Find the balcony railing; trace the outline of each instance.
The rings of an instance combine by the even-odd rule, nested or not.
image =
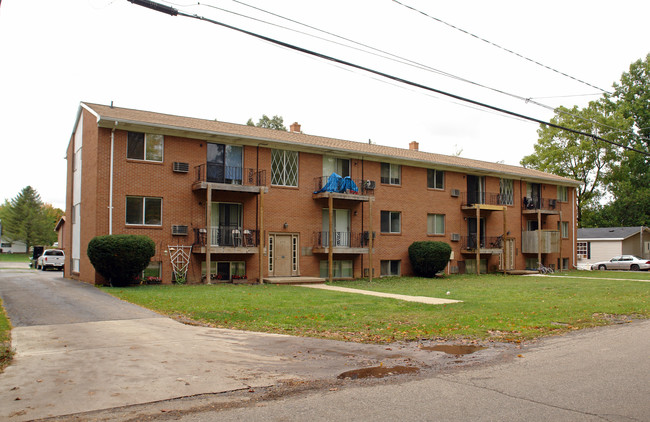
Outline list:
[[[556,230],[538,230],[534,231],[526,231],[522,232],[522,253],[558,253],[560,250],[560,232]],[[541,241],[541,251],[540,248],[540,239]]]
[[[512,195],[496,193],[484,192],[462,192],[462,206],[470,206],[478,204],[492,205],[496,205],[500,206],[505,205],[512,205]]]
[[[342,187],[335,191],[339,193],[356,194],[370,196],[374,196],[375,182],[370,180],[358,179],[351,179],[354,183],[358,190],[357,192]],[[327,185],[330,176],[322,176],[314,178],[314,192],[319,192],[323,187]]]
[[[195,167],[196,175],[196,181],[201,182],[220,183],[236,185],[253,186],[266,186],[266,171],[240,167],[227,166],[211,164],[202,164]]]
[[[207,230],[211,230],[211,246],[230,247],[257,247],[259,244],[259,230],[254,230],[244,229],[240,226],[234,225],[224,225],[220,226],[213,226],[207,229],[203,228],[194,228],[195,238],[194,245],[202,246],[206,246],[207,242]]]
[[[559,209],[559,204],[557,199],[540,198],[523,197],[522,202],[522,208],[525,210],[546,210],[553,211]]]
[[[503,236],[492,236],[488,237],[484,236],[481,236],[480,241],[480,246],[476,235],[461,236],[461,248],[464,250],[489,249],[503,249]]]
[[[336,248],[363,248],[368,246],[367,238],[367,232],[360,233],[346,232],[334,232],[334,236],[332,238],[332,245]],[[322,232],[314,232],[313,246],[319,248],[327,248],[330,244],[330,239],[329,232],[326,231]]]

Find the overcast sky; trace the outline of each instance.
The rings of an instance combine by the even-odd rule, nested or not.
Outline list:
[[[406,148],[410,141],[419,141],[421,150],[484,160],[517,165],[523,156],[532,153],[539,126],[467,104],[289,50],[213,24],[179,16],[173,17],[119,0],[3,0],[0,6],[0,201],[13,198],[28,184],[36,189],[44,201],[65,208],[66,163],[64,158],[80,100],[105,104],[245,124],[250,117],[256,121],[262,114],[283,116],[286,126],[299,121],[304,133]],[[603,92],[527,61],[438,21],[441,20],[602,89],[609,90],[631,63],[650,53],[647,19],[650,14],[649,0],[443,1],[399,0],[431,16],[427,17],[390,0],[339,0],[317,1],[277,0],[241,0],[248,4],[470,81],[551,106],[583,106]],[[347,44],[351,43],[249,7],[233,0],[205,0],[200,6],[190,0],[175,0],[180,11],[200,15],[432,87],[544,120],[554,116],[551,110],[428,70],[424,70],[220,11],[212,5]]]

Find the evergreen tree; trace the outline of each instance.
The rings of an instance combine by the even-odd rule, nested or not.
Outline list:
[[[31,186],[27,186],[14,198],[9,202],[8,207],[3,207],[3,235],[12,241],[21,241],[29,248],[35,245],[44,244],[48,245],[52,243],[52,233],[54,226],[48,218],[44,210],[44,205],[39,195]]]

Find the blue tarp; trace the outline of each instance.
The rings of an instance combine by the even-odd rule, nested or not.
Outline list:
[[[327,178],[327,183],[319,190],[313,193],[329,192],[346,193],[358,193],[358,188],[353,180],[348,176],[344,178],[339,175],[335,173],[331,173],[333,174]]]

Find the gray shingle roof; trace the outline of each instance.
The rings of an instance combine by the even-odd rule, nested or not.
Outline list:
[[[260,128],[251,126],[144,111],[82,102],[82,106],[97,116],[99,127],[115,127],[116,122],[126,124],[148,126],[199,134],[203,136],[210,135],[223,136],[280,145],[292,145],[297,148],[334,151],[359,155],[366,159],[378,161],[384,159],[391,161],[399,160],[415,166],[438,166],[445,169],[468,172],[486,173],[518,179],[526,179],[570,186],[578,186],[582,183],[575,180],[523,167],[490,162],[426,152],[330,138],[299,133]]]
[[[594,228],[581,228],[577,230],[577,240],[586,239],[603,239],[620,240],[625,239],[641,231],[641,225],[636,227],[616,227]],[[648,227],[644,230],[648,231]]]

